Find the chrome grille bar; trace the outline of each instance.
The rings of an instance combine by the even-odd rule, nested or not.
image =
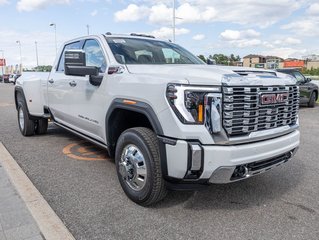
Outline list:
[[[281,86],[261,87],[257,86],[247,87],[236,86],[232,87],[228,86],[223,88],[223,126],[229,137],[245,136],[252,132],[260,131],[289,125],[292,126],[297,123],[299,104],[299,90],[297,86]],[[287,94],[284,102],[275,103],[266,105],[261,105],[261,94],[283,93],[284,92]]]

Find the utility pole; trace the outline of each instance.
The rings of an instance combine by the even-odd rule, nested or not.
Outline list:
[[[57,56],[57,50],[58,52],[57,45],[57,36],[56,27],[56,23],[50,23],[49,27],[50,25],[52,27],[53,26],[54,27],[55,35],[55,42],[56,54]]]
[[[173,43],[175,43],[176,39],[176,0],[173,0]]]
[[[38,54],[37,41],[35,41],[35,44],[36,56],[37,68],[39,65],[38,58]]]
[[[87,35],[90,35],[90,27],[87,23],[86,28],[87,26]]]
[[[21,44],[20,40],[18,40],[15,42],[19,45],[20,59],[20,74],[22,74],[22,57]]]
[[[3,60],[2,65],[2,78],[3,80],[4,70],[4,66],[5,62],[4,55],[4,50],[0,50],[2,53],[2,62]]]

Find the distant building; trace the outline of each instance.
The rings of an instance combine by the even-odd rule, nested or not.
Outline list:
[[[302,56],[302,58],[303,60],[308,61],[319,61],[319,55],[315,54],[310,54],[312,55]]]
[[[243,62],[241,61],[236,61],[235,63],[234,61],[234,65],[239,67],[243,67]]]
[[[269,69],[274,69],[279,68],[280,64],[280,63],[284,61],[285,60],[281,58],[276,56],[266,56],[266,68]]]
[[[300,68],[300,69],[305,67],[305,61],[303,60],[301,60],[293,58],[289,58],[284,60],[284,64],[283,67],[286,68]]]
[[[314,68],[312,69],[316,69],[319,68],[319,61],[307,61],[306,66],[306,68],[310,70],[310,69]]]
[[[319,55],[314,54],[301,57],[304,59],[291,58],[285,59],[275,56],[266,56],[250,54],[244,57],[243,58],[243,66],[245,67],[262,68],[272,69],[281,68],[296,68],[300,69],[304,68],[309,69],[313,68],[314,69],[319,68]]]
[[[261,55],[257,55],[251,54],[244,57],[243,58],[243,66],[246,67],[264,68],[265,68],[266,62],[266,57]]]
[[[270,69],[274,69],[279,67],[280,62],[284,61],[283,60],[282,58],[275,56],[266,56],[250,54],[250,55],[245,56],[243,59],[243,66],[246,67],[265,68]]]

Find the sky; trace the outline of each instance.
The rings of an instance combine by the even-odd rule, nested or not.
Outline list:
[[[242,57],[249,54],[273,55],[285,58],[292,57],[300,57],[310,54],[319,54],[319,0],[176,0],[176,43],[186,48],[197,55],[202,54],[206,56],[217,53],[222,53],[227,55],[234,54]],[[20,46],[17,41],[21,43],[22,64],[27,67],[36,66],[36,41],[37,43],[39,65],[52,65],[56,55],[54,26],[50,26],[51,22],[55,24],[56,28],[57,43],[59,47],[66,41],[80,36],[87,35],[88,29],[90,34],[97,34],[109,32],[116,33],[147,33],[163,39],[172,39],[173,0],[17,0],[0,0],[0,16],[1,20],[0,33],[0,48],[3,52],[8,65],[14,65],[20,63]]]

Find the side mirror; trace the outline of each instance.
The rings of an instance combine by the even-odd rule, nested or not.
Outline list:
[[[306,78],[306,81],[307,83],[312,81],[312,79],[310,78]]]
[[[82,50],[66,50],[64,56],[64,71],[65,75],[76,76],[84,76],[89,75],[90,77],[93,76],[97,76],[99,75],[99,71],[98,67],[92,66],[86,66],[86,61],[85,52]]]

